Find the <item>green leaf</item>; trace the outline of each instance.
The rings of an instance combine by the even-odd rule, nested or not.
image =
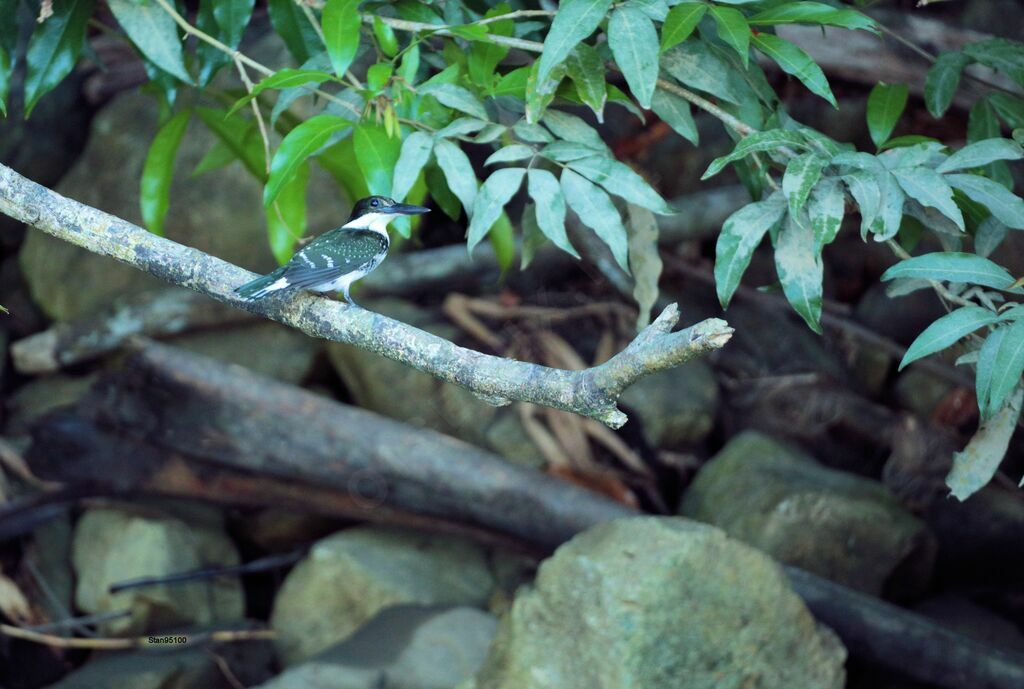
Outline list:
[[[524,176],[527,171],[523,168],[503,168],[490,175],[481,187],[475,198],[471,220],[468,231],[467,248],[470,253],[485,236],[500,216],[505,205],[516,193],[521,185]]]
[[[630,271],[634,278],[633,296],[638,306],[637,331],[641,330],[649,324],[651,312],[657,301],[659,292],[658,285],[663,266],[658,249],[659,228],[656,219],[649,210],[629,203],[628,210],[629,223],[631,230],[628,241],[628,248]]]
[[[814,233],[806,214],[797,215],[789,214],[785,223],[778,237],[775,249],[775,259],[776,269],[785,295],[789,303],[805,321],[812,330],[820,334],[822,330],[820,324],[823,294],[823,265],[821,252],[814,240]]]
[[[108,0],[107,5],[135,46],[151,61],[158,67],[186,83],[191,84],[192,80],[185,67],[183,57],[182,44],[174,18],[155,3],[145,5],[136,3],[131,0]]]
[[[874,20],[859,12],[849,9],[837,9],[833,6],[818,2],[788,2],[755,14],[747,19],[750,25],[767,26],[796,23],[833,26],[850,29],[860,29],[878,33],[878,25]]]
[[[931,137],[920,135],[905,135],[888,140],[878,149],[881,151],[885,151],[900,148],[913,146],[924,143],[939,143],[937,140]]]
[[[315,30],[295,0],[267,0],[268,11],[271,23],[275,31],[283,40],[288,50],[299,64],[303,64],[319,52],[323,50],[321,41]]]
[[[718,298],[723,308],[727,307],[749,264],[754,251],[770,229],[776,226],[786,213],[788,203],[781,192],[776,192],[764,200],[749,204],[738,210],[727,218],[717,241],[714,274]]]
[[[740,11],[731,8],[712,6],[711,13],[715,21],[718,30],[718,34],[721,39],[736,50],[742,61],[745,68],[749,64],[749,46],[751,33],[745,17]]]
[[[221,40],[233,49],[238,47],[244,32],[250,21],[254,6],[254,0],[216,0],[213,4],[213,14],[220,31]]]
[[[559,138],[572,142],[580,143],[602,151],[608,151],[607,147],[600,135],[596,130],[579,117],[559,110],[548,110],[544,115],[542,120],[544,125]]]
[[[577,45],[592,33],[604,18],[613,0],[562,0],[550,28],[545,37],[543,49],[538,65],[537,80],[541,83],[547,81],[555,67],[563,62]]]
[[[971,200],[984,206],[1000,221],[1012,229],[1024,229],[1024,201],[998,183],[981,176],[968,174],[947,174],[943,176],[950,185],[966,194]]]
[[[974,103],[969,113],[967,136],[968,143],[973,143],[987,139],[1000,137],[1001,129],[994,109],[987,98],[982,98]]]
[[[689,102],[678,96],[661,89],[657,89],[652,98],[651,108],[656,115],[673,129],[677,133],[695,145],[699,145],[699,134],[692,115]]]
[[[988,100],[998,114],[1007,124],[1010,128],[1015,129],[1024,127],[1024,99],[1007,93],[997,92],[989,95]]]
[[[1006,237],[1009,228],[993,216],[990,215],[978,225],[975,234],[974,248],[977,254],[986,257],[990,256],[998,247]]]
[[[870,92],[867,105],[867,123],[872,140],[877,147],[881,147],[889,138],[905,108],[908,96],[908,87],[904,84],[889,85],[884,83],[878,83]]]
[[[516,255],[516,246],[514,229],[507,213],[502,211],[499,216],[488,232],[487,235],[494,251],[497,262],[503,277],[513,263]]]
[[[340,78],[344,76],[354,59],[359,47],[361,19],[358,10],[359,0],[327,0],[323,9],[321,23],[327,50],[335,74]]]
[[[243,34],[251,19],[255,0],[200,0],[195,22],[196,27],[233,49],[239,46]],[[219,49],[205,42],[200,42],[197,46],[196,51],[199,61],[199,74],[198,85],[201,89],[208,84],[218,69],[230,61],[230,56]]]
[[[978,356],[976,368],[976,397],[980,414],[983,420],[990,416],[990,400],[996,357],[1006,334],[1008,328],[1002,327],[992,330],[986,338],[978,352]]]
[[[660,22],[665,21],[669,11],[668,3],[664,0],[627,0],[623,5],[629,7],[636,8],[643,12],[651,19]]]
[[[491,95],[494,97],[509,96],[523,100],[526,98],[526,86],[531,70],[529,67],[522,67],[511,71],[500,78]]]
[[[297,169],[289,181],[284,184],[274,202],[265,209],[269,242],[272,252],[279,264],[285,264],[294,253],[296,242],[303,237],[307,229],[306,210],[306,193],[310,172],[309,163],[303,162]]]
[[[388,57],[393,58],[398,54],[399,48],[398,40],[394,29],[383,21],[380,16],[374,16],[372,27],[375,38],[382,53]]]
[[[687,39],[691,34],[704,16],[708,8],[707,4],[694,2],[684,2],[677,5],[670,10],[663,25],[660,50],[665,52]]]
[[[150,146],[143,168],[140,187],[140,204],[143,221],[148,230],[161,237],[164,233],[164,223],[169,204],[169,191],[173,176],[176,155],[191,116],[190,111],[183,111],[178,113],[160,128]]]
[[[392,137],[387,134],[383,126],[367,124],[356,125],[353,136],[356,159],[366,181],[370,193],[376,195],[386,195],[392,191],[393,183],[393,172],[401,153],[402,143],[398,136]]]
[[[328,172],[343,192],[350,202],[354,203],[359,199],[364,198],[370,194],[366,181],[357,162],[353,137],[349,136],[325,148],[317,154],[316,159],[320,166]]]
[[[628,272],[628,239],[620,214],[605,191],[582,176],[566,168],[562,173],[560,181],[563,194],[569,206],[577,215],[583,224],[593,229],[597,235],[610,249],[614,258],[621,268]]]
[[[218,138],[203,157],[196,165],[189,177],[194,178],[206,173],[223,167],[235,161],[236,157],[234,153],[229,146]]]
[[[653,22],[640,10],[630,7],[621,7],[612,13],[609,23],[608,34],[609,45],[616,62],[622,71],[630,90],[643,108],[649,109],[659,72],[658,53],[658,36]]]
[[[458,220],[461,214],[462,207],[459,200],[452,192],[447,183],[443,172],[438,165],[431,163],[426,166],[424,176],[428,190],[432,198],[445,214],[453,220]]]
[[[795,215],[804,207],[807,202],[812,190],[819,180],[823,169],[828,164],[826,160],[815,153],[806,153],[790,160],[785,171],[782,184],[782,189],[788,200],[790,212]]]
[[[534,203],[526,203],[520,221],[522,235],[521,250],[521,270],[526,270],[534,258],[537,249],[541,247],[546,241],[537,221]]]
[[[959,208],[954,201],[952,189],[943,176],[931,169],[920,167],[898,168],[891,171],[907,195],[916,200],[924,206],[934,208],[954,222],[961,231],[965,230],[963,215]]]
[[[797,78],[812,92],[828,101],[834,107],[839,108],[832,93],[827,80],[820,67],[800,48],[794,44],[771,34],[761,33],[751,37],[757,49],[776,62],[783,71]]]
[[[455,120],[433,134],[437,138],[453,138],[463,136],[477,132],[489,126],[488,122],[474,118],[464,117]]]
[[[498,163],[516,161],[534,157],[535,151],[531,147],[521,144],[511,144],[502,148],[495,152],[487,158],[484,164],[485,166]]]
[[[569,141],[555,141],[545,146],[540,150],[540,155],[553,161],[562,162],[568,162],[585,158],[595,155],[607,155],[604,151],[598,150],[588,145]]]
[[[893,238],[899,233],[903,216],[906,197],[901,187],[891,172],[882,172],[876,177],[881,195],[879,206],[879,213],[872,224],[870,230],[874,235],[875,242],[883,242]]]
[[[1019,84],[1024,85],[1024,44],[1019,42],[1001,38],[992,38],[963,46],[963,52],[970,58],[982,64],[999,71],[1008,76]]]
[[[882,275],[881,280],[886,281],[899,278],[907,278],[966,283],[1008,291],[1014,280],[1008,271],[990,260],[974,254],[951,252],[936,252],[910,258],[902,261],[891,267]]]
[[[744,95],[738,88],[738,72],[726,62],[713,53],[702,40],[689,40],[665,52],[661,58],[661,67],[669,74],[683,84],[705,92],[733,104],[740,104],[744,99]]]
[[[434,84],[420,88],[419,93],[432,96],[445,106],[459,111],[482,120],[487,120],[488,116],[483,105],[470,90],[457,85],[444,83],[446,84]]]
[[[254,177],[262,183],[266,182],[267,174],[262,146],[258,136],[246,136],[254,131],[254,127],[237,117],[227,118],[225,111],[204,107],[198,107],[195,112],[213,134],[231,150],[234,156],[238,158]]]
[[[386,62],[371,65],[367,70],[366,77],[366,84],[368,89],[374,93],[379,93],[386,87],[393,74],[393,64]]]
[[[435,142],[434,149],[434,154],[438,164],[443,172],[448,186],[462,204],[468,216],[472,217],[477,191],[477,178],[469,159],[459,146],[445,139],[440,139]]]
[[[263,201],[265,206],[271,206],[284,185],[289,182],[303,163],[326,144],[332,134],[342,129],[352,126],[351,122],[332,115],[323,114],[312,117],[294,128],[283,140],[272,158],[269,176],[264,189]]]
[[[1024,150],[1021,145],[1009,139],[991,138],[972,143],[956,152],[936,168],[936,172],[945,172],[982,167],[994,161],[1003,160],[1019,160],[1024,157]]]
[[[924,91],[924,98],[927,109],[935,118],[941,117],[950,106],[960,81],[962,72],[970,61],[966,55],[957,51],[941,53],[934,64],[930,67],[926,76]]]
[[[552,173],[546,170],[531,168],[527,174],[529,196],[536,202],[535,217],[540,231],[558,247],[578,259],[579,255],[570,242],[565,229],[566,206],[561,187]]]
[[[1017,320],[1005,329],[1005,334],[1001,340],[993,363],[990,389],[986,408],[983,418],[990,418],[1002,406],[1005,399],[1018,385],[1024,372],[1024,320]]]
[[[15,61],[18,35],[18,22],[13,19],[16,15],[18,0],[0,0],[0,17],[11,17],[10,21],[0,21],[0,116],[6,116],[6,101],[9,94],[12,74]]]
[[[946,483],[954,496],[963,501],[982,488],[993,478],[1006,453],[1019,419],[1024,392],[1017,390],[992,418],[982,424],[963,451],[953,453],[953,465],[946,479]]]
[[[967,335],[998,320],[998,315],[988,309],[976,306],[964,306],[938,319],[922,332],[909,347],[899,366],[899,371],[914,361],[949,347]]]
[[[820,249],[833,241],[839,232],[845,212],[845,195],[840,180],[834,177],[826,177],[819,182],[810,193],[807,205],[807,209],[813,232],[816,246]]]
[[[26,54],[27,70],[24,89],[25,112],[28,117],[41,97],[58,85],[71,71],[77,61],[83,45],[86,25],[95,4],[95,0],[54,0],[53,5],[54,14],[41,24],[36,26],[29,42]]]
[[[663,215],[671,215],[675,212],[655,190],[638,174],[625,164],[604,155],[595,155],[568,162],[569,167],[595,183],[599,184],[611,193],[633,203]]]
[[[566,63],[568,77],[573,81],[581,101],[590,107],[599,121],[603,121],[603,109],[607,99],[604,63],[596,49],[584,43],[580,43],[569,56]]]
[[[395,167],[391,195],[395,200],[402,201],[410,191],[429,160],[433,147],[433,139],[424,132],[417,131],[412,133],[403,141],[398,161]]]
[[[492,42],[476,42],[471,47],[468,62],[468,71],[470,79],[473,83],[483,87],[492,85],[497,67],[509,51],[509,47]],[[493,22],[485,26],[491,35],[506,36],[512,36],[515,27],[512,19]],[[508,4],[503,2],[489,9],[485,14],[485,18],[492,18],[509,13],[511,9]]]
[[[868,233],[875,222],[881,209],[882,193],[877,177],[874,173],[863,170],[856,170],[841,177],[857,204],[861,217],[861,238],[866,238]]]
[[[751,134],[741,139],[730,154],[714,159],[700,179],[705,180],[719,173],[729,163],[740,160],[753,153],[764,151],[774,151],[783,147],[791,147],[805,150],[808,146],[803,138],[797,133],[781,129],[774,129]]]
[[[542,81],[539,76],[539,62],[535,62],[530,69],[526,84],[526,117],[527,123],[536,123],[555,97],[559,86],[567,72],[567,67],[564,62],[557,65],[551,70],[550,75]]]
[[[295,88],[309,84],[319,85],[333,78],[330,74],[317,70],[285,68],[263,79],[254,86],[251,93],[237,100],[228,112],[229,116],[233,114],[246,105],[252,100],[268,89],[284,89]]]

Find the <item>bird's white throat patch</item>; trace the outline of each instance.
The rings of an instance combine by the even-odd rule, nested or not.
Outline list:
[[[387,235],[387,225],[398,216],[388,213],[367,213],[345,224],[343,227],[349,229],[368,229],[372,231]]]

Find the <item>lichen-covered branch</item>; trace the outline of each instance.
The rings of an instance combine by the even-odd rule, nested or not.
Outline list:
[[[679,317],[676,307],[672,305],[624,351],[598,367],[579,371],[560,370],[475,352],[385,316],[307,293],[253,302],[242,301],[232,290],[252,278],[253,274],[218,258],[152,234],[124,220],[62,196],[27,179],[10,168],[0,164],[0,212],[54,236],[98,254],[108,256],[177,285],[183,286],[222,302],[280,322],[313,336],[355,345],[466,388],[493,404],[505,404],[513,400],[530,402],[580,414],[619,428],[627,418],[617,407],[617,399],[622,390],[649,373],[675,366],[726,344],[733,331],[723,320],[709,319],[682,331],[671,332]]]

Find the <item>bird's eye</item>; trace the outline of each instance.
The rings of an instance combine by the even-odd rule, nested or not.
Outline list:
[[[379,206],[379,202],[377,199],[373,199],[372,201],[371,199],[371,206],[373,207],[377,207]]]

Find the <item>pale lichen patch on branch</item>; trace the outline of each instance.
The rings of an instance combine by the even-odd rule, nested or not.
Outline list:
[[[557,369],[475,352],[406,324],[360,308],[307,293],[255,302],[243,301],[232,290],[251,279],[254,274],[215,257],[155,235],[124,220],[62,196],[27,179],[6,166],[0,165],[0,212],[54,236],[98,254],[108,256],[170,282],[236,307],[291,326],[311,336],[350,344],[371,351],[468,389],[490,403],[503,404],[516,400],[557,408],[599,420],[614,428],[624,424],[627,418],[616,406],[622,391],[645,375],[678,365],[725,345],[733,330],[721,319],[708,319],[682,331],[672,332],[680,314],[672,304],[624,350],[600,366],[576,371]]]

